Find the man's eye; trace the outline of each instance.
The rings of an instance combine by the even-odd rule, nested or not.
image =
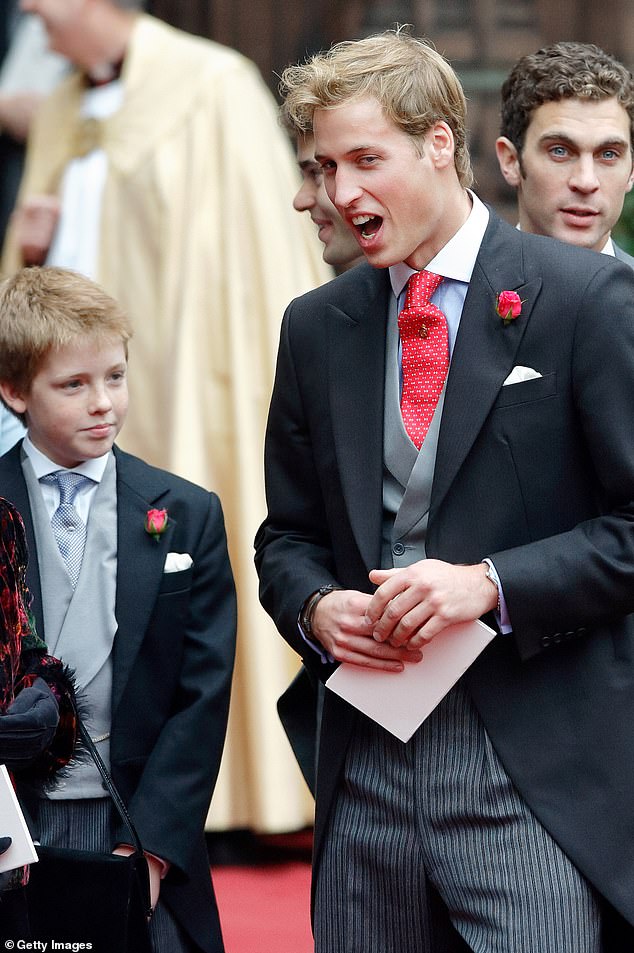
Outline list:
[[[568,156],[568,150],[563,146],[558,146],[553,146],[550,150],[550,154],[556,158]]]

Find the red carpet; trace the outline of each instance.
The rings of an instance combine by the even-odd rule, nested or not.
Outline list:
[[[209,837],[208,844],[214,885],[218,903],[226,953],[313,953],[313,944],[310,923],[310,854],[313,834],[309,830],[285,835],[254,836],[245,831]]]
[[[292,862],[254,868],[225,866],[213,868],[212,873],[219,908],[226,953],[311,953],[313,948],[309,914],[310,892],[310,867],[307,863]]]

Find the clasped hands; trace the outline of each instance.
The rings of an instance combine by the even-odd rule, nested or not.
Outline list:
[[[424,646],[450,625],[477,619],[497,605],[497,587],[486,575],[487,565],[456,565],[427,558],[407,567],[385,570],[371,570],[369,580],[378,587],[372,596],[355,590],[335,590],[322,598],[316,607],[312,621],[312,631],[326,650],[337,660],[386,671],[399,672],[407,662],[417,663],[422,659]]]

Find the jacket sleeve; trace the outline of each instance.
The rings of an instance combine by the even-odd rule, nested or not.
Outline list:
[[[299,610],[308,596],[322,585],[338,584],[328,527],[328,521],[307,420],[291,340],[292,305],[285,315],[282,327],[276,374],[267,427],[265,449],[265,472],[268,515],[257,534],[255,542],[255,561],[259,576],[261,601],[292,648],[304,657],[305,663],[311,667],[320,666],[318,656],[302,639],[297,623]]]

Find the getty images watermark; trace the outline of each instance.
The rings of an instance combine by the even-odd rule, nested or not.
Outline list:
[[[44,941],[36,940],[15,940],[9,939],[4,941],[4,949],[11,951],[39,951],[39,953],[48,953],[48,951],[61,950],[73,951],[73,953],[79,953],[79,951],[89,951],[93,949],[93,942],[69,941],[57,941],[53,939]]]

